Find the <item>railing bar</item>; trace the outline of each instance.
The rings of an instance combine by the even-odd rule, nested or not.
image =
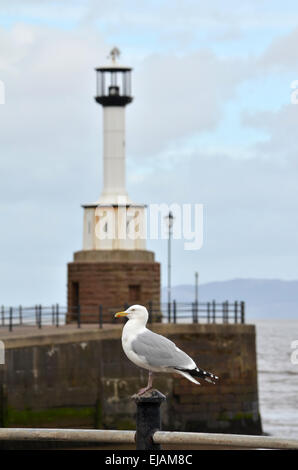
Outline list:
[[[154,443],[159,444],[189,444],[237,447],[256,449],[298,449],[298,440],[272,437],[266,436],[260,436],[225,434],[207,433],[174,432],[156,431],[153,436]],[[73,441],[92,442],[131,443],[135,443],[135,431],[117,430],[56,429],[54,428],[49,429],[27,428],[0,428],[0,440],[5,441],[13,440],[40,441]]]
[[[36,429],[29,428],[25,429],[17,428],[0,428],[0,440],[17,440],[36,441],[42,441],[46,440],[55,441],[71,441],[100,442],[131,443],[135,443],[135,431],[106,430],[62,429]]]
[[[203,433],[174,432],[157,431],[153,436],[154,442],[158,444],[196,444],[200,445],[205,444],[217,446],[224,446],[253,448],[276,449],[298,449],[298,440],[279,438],[264,436],[237,435],[229,434]]]
[[[199,319],[204,323],[245,323],[245,302],[241,301],[224,301],[220,303],[214,300],[210,302],[190,303],[181,303],[174,301],[169,304],[162,304],[148,301],[149,323],[152,323],[154,312],[162,312],[163,316],[163,323],[167,320],[171,323],[189,323],[187,322],[199,323]],[[22,307],[24,306],[10,307],[0,306],[0,326],[7,326],[11,329],[20,324],[34,326],[34,322],[38,329],[51,324],[58,327],[64,323],[65,316],[68,311],[67,307],[57,305],[45,306],[38,304],[32,307]],[[98,323],[101,328],[103,321],[103,312],[89,312],[79,307],[77,313],[73,319],[79,327],[84,324],[84,320],[87,315],[94,317],[94,323]],[[111,314],[124,307],[119,305],[116,307],[108,307],[107,312],[111,317],[110,323],[114,323],[113,315]]]

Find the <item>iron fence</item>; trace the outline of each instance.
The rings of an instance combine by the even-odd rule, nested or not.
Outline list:
[[[40,329],[45,326],[58,327],[69,323],[74,324],[79,328],[86,323],[95,324],[102,328],[104,323],[111,324],[118,322],[114,317],[115,312],[128,308],[129,304],[125,303],[124,305],[119,305],[106,307],[99,305],[91,309],[80,305],[70,308],[56,304],[50,306],[46,306],[39,304],[27,307],[20,305],[16,307],[8,307],[2,306],[0,312],[0,327],[8,328],[10,332],[17,327],[33,326]],[[218,302],[214,300],[209,302],[200,302],[186,303],[178,302],[174,301],[170,303],[160,303],[148,302],[147,307],[149,314],[149,323],[155,322],[172,323],[245,323],[245,302],[241,301],[230,301]]]

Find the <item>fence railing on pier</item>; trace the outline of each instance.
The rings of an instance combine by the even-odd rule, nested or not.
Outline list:
[[[57,304],[46,306],[39,304],[27,307],[21,305],[16,307],[0,306],[0,327],[6,328],[10,331],[20,326],[33,326],[41,329],[45,326],[52,326],[57,328],[68,323],[76,324],[79,329],[85,323],[97,324],[101,329],[104,323],[115,323],[114,315],[116,311],[125,309],[130,305],[126,302],[125,304],[106,307],[99,305],[91,310],[90,308],[79,305],[71,308]],[[185,303],[174,301],[170,303],[155,303],[149,301],[147,307],[149,314],[149,323],[156,321],[161,321],[167,323],[245,323],[245,302],[241,301],[229,301],[219,302],[214,300],[209,302],[201,302]]]
[[[62,442],[71,448],[74,443],[88,443],[92,447],[102,444],[126,444],[135,445],[136,439],[136,431],[126,430],[89,430],[85,429],[25,428],[0,428],[0,443],[9,442],[22,442],[25,449],[30,443],[38,442],[51,443],[51,448],[54,448],[53,444]],[[178,446],[190,448],[190,446],[207,446],[214,449],[223,447],[233,449],[237,448],[246,449],[298,449],[298,440],[265,436],[206,433],[184,432],[155,431],[152,437],[153,443],[157,445]]]
[[[193,432],[180,432],[160,431],[161,425],[160,405],[167,398],[156,389],[143,395],[134,397],[137,408],[136,419],[136,431],[128,430],[98,430],[76,429],[60,429],[0,428],[0,447],[5,449],[6,445],[13,446],[20,442],[24,449],[36,444],[50,445],[51,449],[55,448],[55,444],[62,443],[69,448],[88,444],[93,447],[102,444],[127,444],[135,446],[136,450],[145,450],[149,451],[160,450],[162,445],[175,446],[175,449],[180,448],[194,449],[198,446],[205,446],[209,448],[242,449],[298,449],[298,440],[265,436],[207,433]]]

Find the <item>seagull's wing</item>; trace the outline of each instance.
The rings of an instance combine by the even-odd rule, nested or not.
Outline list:
[[[131,346],[133,351],[144,359],[149,366],[155,367],[159,367],[162,369],[167,368],[188,369],[192,369],[196,368],[196,364],[186,353],[182,351],[170,340],[149,330],[146,329],[145,332],[138,334],[132,342]]]
[[[132,351],[136,354],[150,366],[161,371],[167,369],[173,369],[193,382],[199,384],[196,379],[199,378],[203,379],[208,382],[214,383],[218,378],[217,376],[198,367],[195,363],[186,353],[182,351],[170,340],[147,329],[145,331],[137,335],[131,344]]]

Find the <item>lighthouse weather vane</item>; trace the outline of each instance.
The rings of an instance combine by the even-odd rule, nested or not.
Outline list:
[[[116,62],[116,59],[120,57],[121,53],[119,49],[116,47],[114,47],[110,52],[109,56],[107,57],[110,58],[111,58],[113,64],[117,63]]]

